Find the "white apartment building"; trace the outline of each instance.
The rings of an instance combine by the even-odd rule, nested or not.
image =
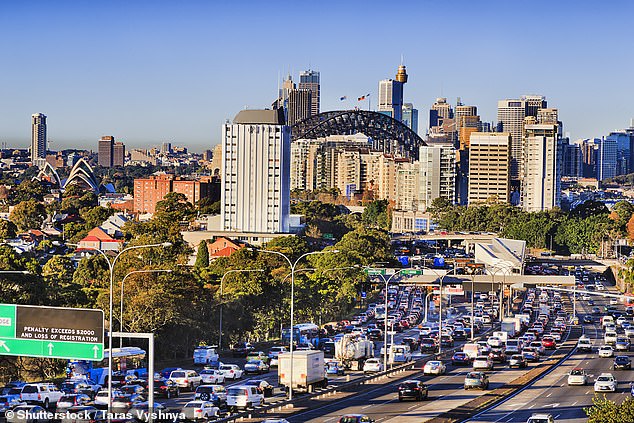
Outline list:
[[[434,144],[436,145],[422,146],[419,149],[419,160],[418,165],[419,169],[418,198],[418,211],[425,211],[431,204],[433,200],[440,197],[445,198],[453,203],[455,199],[456,185],[455,187],[456,175],[456,155],[455,148],[450,144]]]
[[[222,151],[221,214],[221,230],[228,231],[259,233],[289,233],[290,193],[290,127],[285,126],[283,112],[279,110],[242,110],[235,118],[232,124],[224,124],[222,132]]]
[[[524,210],[531,212],[547,210],[560,205],[561,153],[561,143],[558,135],[559,131],[557,123],[539,124],[535,123],[535,118],[526,118],[524,146],[524,163],[522,179],[522,206]]]
[[[485,133],[475,132],[471,134],[470,145],[468,199],[468,205],[483,203],[493,200],[501,202],[508,202],[510,198],[510,174],[511,152],[511,133]]]

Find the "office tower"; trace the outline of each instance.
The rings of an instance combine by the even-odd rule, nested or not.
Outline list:
[[[98,143],[98,164],[103,167],[110,168],[113,164],[114,136],[102,136]]]
[[[431,107],[430,112],[429,127],[431,128],[437,126],[441,124],[440,119],[449,119],[453,118],[453,110],[450,104],[448,103],[446,98],[437,98],[435,103]]]
[[[31,160],[33,164],[37,164],[39,159],[46,159],[47,149],[47,132],[46,115],[40,113],[32,114],[32,129],[31,152]]]
[[[418,110],[414,108],[412,103],[404,103],[402,110],[402,122],[412,130],[416,133],[418,133]]]
[[[471,133],[469,165],[468,200],[469,205],[492,201],[503,202],[509,202],[510,196],[511,133]]]
[[[617,156],[616,175],[628,174],[631,166],[630,158],[631,152],[630,148],[631,134],[626,131],[628,130],[611,131],[606,138],[607,138],[617,141]]]
[[[580,139],[575,141],[574,140],[574,144],[579,146],[581,152],[582,158],[582,177],[589,178],[597,178],[597,171],[596,167],[597,161],[598,144],[599,140],[597,139]]]
[[[618,143],[616,139],[603,137],[605,138],[600,139],[598,152],[597,175],[597,179],[600,181],[616,176]]]
[[[403,104],[403,85],[407,82],[408,78],[405,66],[400,65],[397,72],[395,80],[390,79],[386,79],[379,82],[379,98],[378,111],[402,122],[403,118],[402,114]]]
[[[203,152],[203,160],[207,161],[211,161],[213,156],[213,151],[209,149],[208,149]]]
[[[163,142],[161,145],[161,153],[166,154],[168,154],[172,152],[172,146],[170,142]]]
[[[307,70],[300,73],[300,81],[298,87],[300,89],[306,89],[310,91],[311,105],[311,111],[310,116],[319,114],[320,110],[320,73],[316,71],[311,70]]]
[[[524,118],[526,117],[526,103],[522,100],[507,99],[498,101],[498,131],[511,134],[511,180],[519,180],[521,172],[523,131]]]
[[[311,92],[306,89],[291,89],[288,94],[287,111],[287,125],[290,126],[311,116]]]
[[[113,159],[112,166],[124,166],[125,156],[125,145],[121,142],[115,142],[113,148]]]
[[[569,138],[562,138],[562,176],[579,178],[583,176],[583,157],[580,145],[576,143],[571,144]]]
[[[456,188],[455,184],[456,180],[456,151],[453,145],[449,144],[434,144],[436,145],[422,146],[419,149],[419,159],[418,164],[419,168],[418,199],[418,211],[425,211],[431,204],[434,199],[439,198],[444,198],[453,203],[455,202]]]
[[[282,110],[243,110],[237,114],[232,124],[224,124],[222,132],[222,147],[223,153],[221,191],[221,230],[263,233],[285,233],[289,231],[290,195],[290,127],[286,126]]]
[[[560,205],[561,153],[561,145],[556,117],[554,123],[537,123],[537,119],[533,116],[525,118],[524,133],[525,131],[523,152],[524,154],[521,196],[523,209],[530,212],[548,210]]]
[[[540,95],[525,95],[520,98],[524,101],[526,109],[526,116],[532,116],[537,117],[539,110],[547,108],[547,102],[545,97]]]

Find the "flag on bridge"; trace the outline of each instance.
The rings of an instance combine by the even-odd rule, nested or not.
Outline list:
[[[347,99],[347,96],[342,96],[341,98],[340,96],[340,101],[343,101]]]
[[[367,94],[358,98],[358,101],[362,101],[366,99],[366,98],[370,96],[370,93]]]

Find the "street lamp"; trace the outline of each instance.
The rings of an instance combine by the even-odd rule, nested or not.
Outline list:
[[[499,317],[500,323],[503,319],[504,297],[504,288],[506,280],[506,275],[512,272],[514,266],[511,264],[507,264],[505,265],[497,265],[491,266],[491,269],[498,269],[490,273],[492,276],[492,292],[494,289],[494,278],[498,272],[502,271],[503,279],[500,290],[499,311]],[[493,320],[491,323],[493,327]]]
[[[126,274],[122,280],[121,284],[120,303],[120,320],[119,318],[120,326],[120,332],[124,332],[123,321],[124,299],[124,284],[127,277],[134,274],[143,273],[159,273],[163,272],[168,273],[174,272],[170,269],[148,269],[146,270],[140,270],[132,271]],[[120,349],[122,346],[122,338],[120,338]]]
[[[108,357],[108,421],[111,421],[112,407],[112,355],[113,309],[113,296],[114,274],[114,267],[118,258],[125,252],[136,249],[158,247],[168,247],[172,246],[172,242],[164,242],[164,243],[141,245],[128,247],[119,252],[111,262],[108,257],[103,251],[97,248],[88,246],[82,247],[86,249],[95,251],[103,256],[108,264],[110,276],[109,291],[109,325],[108,348],[109,352]],[[79,246],[76,244],[72,244],[68,243],[65,245],[74,246]]]
[[[278,251],[253,248],[250,250],[265,253],[275,254],[284,258],[288,263],[291,268],[291,299],[290,322],[290,350],[289,348],[291,365],[290,368],[290,375],[289,398],[290,401],[292,398],[293,369],[294,347],[293,349],[294,337],[294,279],[295,267],[301,259],[310,255],[333,253],[339,253],[339,250],[319,251],[310,252],[303,254],[294,261],[294,264],[287,255]]]
[[[223,326],[222,318],[223,314],[222,311],[223,301],[222,303],[224,279],[227,275],[232,273],[245,272],[264,272],[264,269],[232,269],[234,270],[229,270],[224,273],[221,279],[220,288],[220,296],[221,302],[220,300],[219,317],[219,336],[218,345],[219,353],[222,348],[222,324]]]

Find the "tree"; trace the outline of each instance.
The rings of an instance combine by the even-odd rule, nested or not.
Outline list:
[[[613,401],[608,400],[605,396],[606,395],[600,396],[595,395],[592,401],[594,405],[584,408],[584,411],[588,417],[588,423],[629,423],[634,422],[634,399],[628,396],[625,400],[618,404]]]
[[[389,204],[387,200],[378,200],[369,203],[365,208],[362,215],[362,219],[366,225],[376,228],[387,230],[390,230],[391,220],[391,214],[389,208]]]
[[[86,207],[80,210],[80,217],[84,220],[86,229],[90,230],[100,225],[116,212],[110,207],[96,206],[98,207]]]
[[[183,193],[171,192],[164,196],[163,200],[157,202],[155,210],[155,215],[166,215],[177,218],[179,221],[182,220],[193,212],[193,207],[191,203],[187,201],[187,198]]]
[[[628,237],[628,239],[631,241],[629,242],[634,242],[634,214],[629,220],[626,226]]]
[[[14,223],[9,220],[5,220],[3,219],[1,220],[0,221],[0,239],[4,240],[12,238],[15,238],[17,231],[17,227]]]
[[[24,231],[30,229],[40,229],[46,215],[46,212],[43,204],[35,200],[30,200],[26,201],[23,201],[14,207],[9,217],[10,220],[17,226],[20,231]]]
[[[198,248],[197,255],[194,267],[197,269],[200,269],[209,266],[209,252],[206,240],[204,240],[199,243]]]

